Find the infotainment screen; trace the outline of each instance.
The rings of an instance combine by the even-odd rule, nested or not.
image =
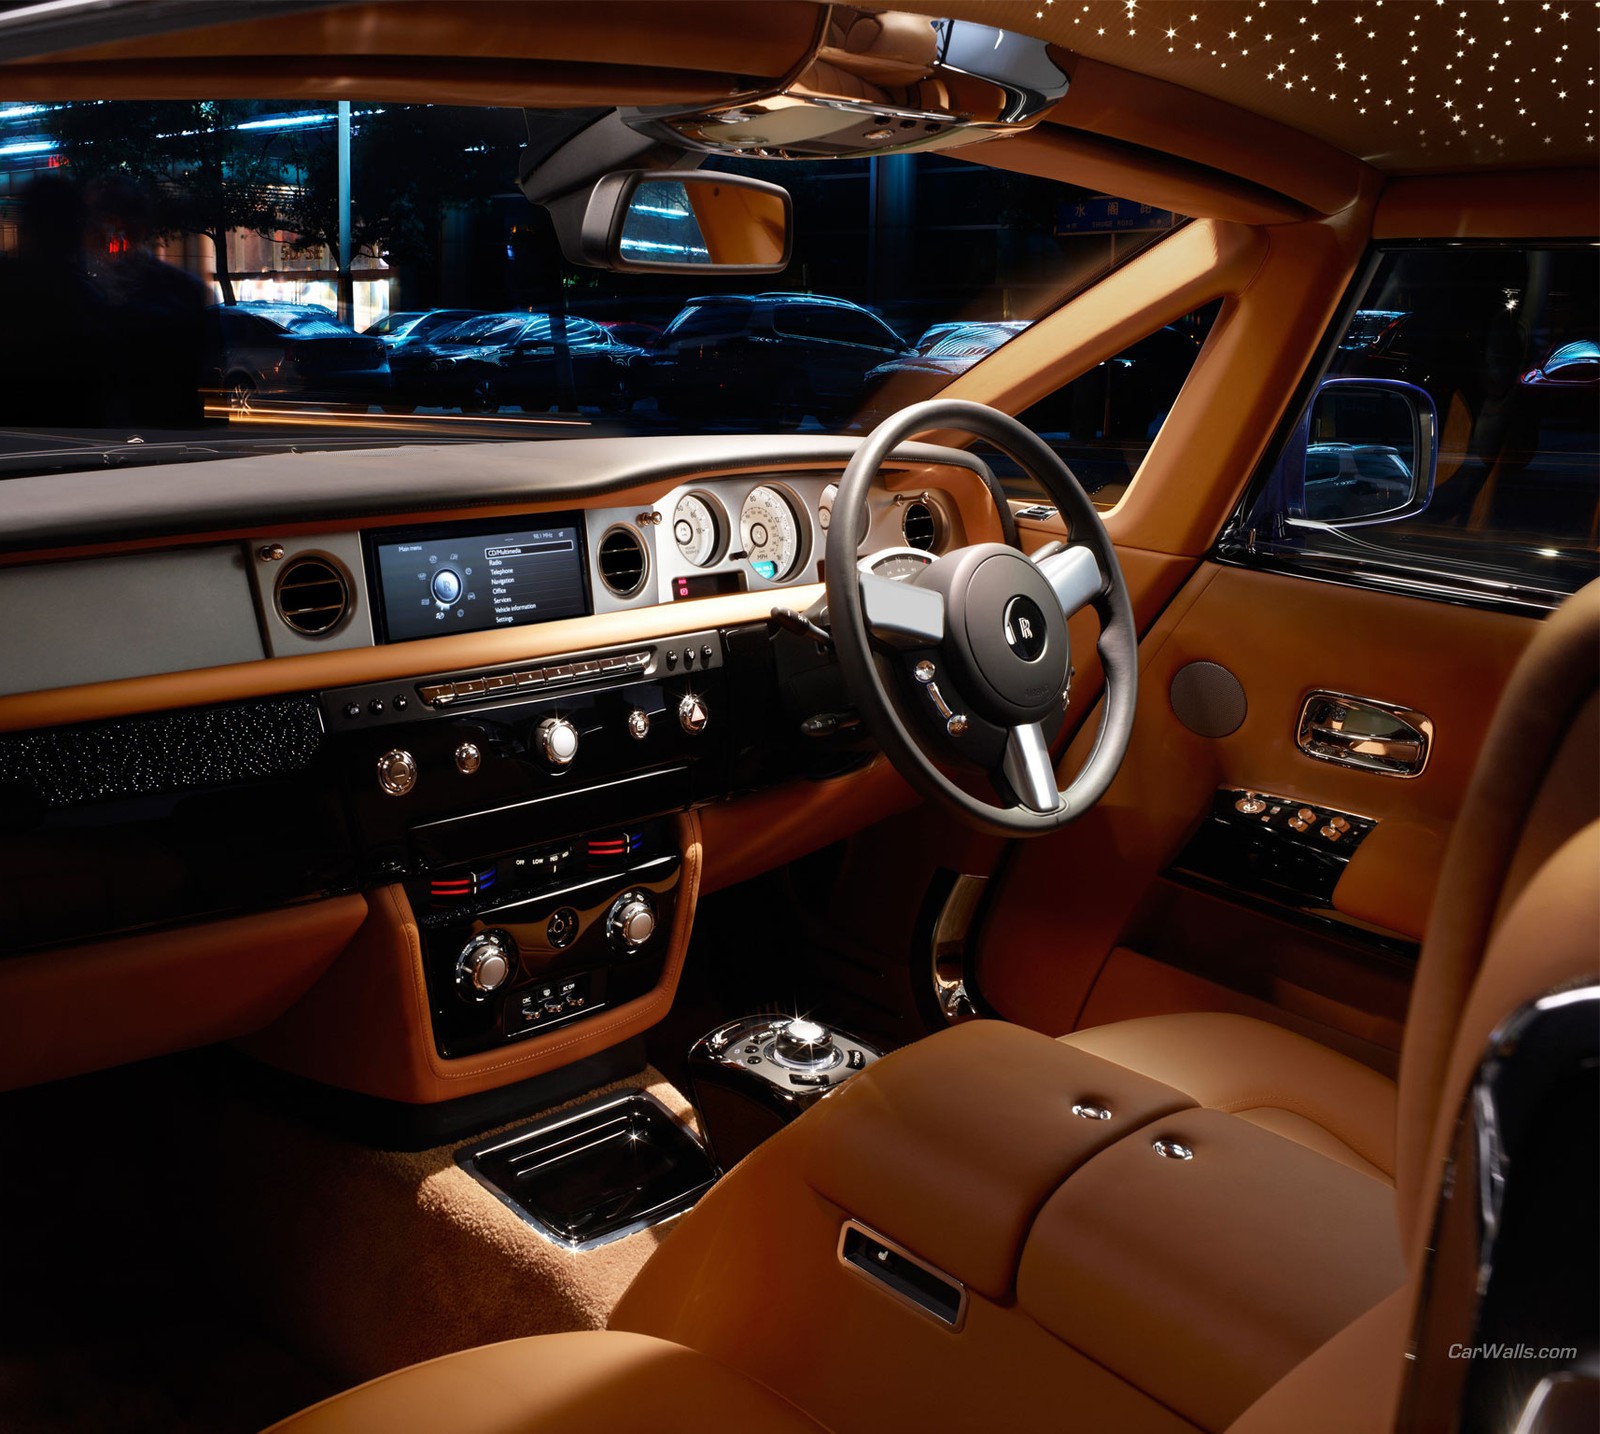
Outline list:
[[[541,526],[468,530],[459,527],[377,535],[374,569],[381,596],[386,641],[402,641],[445,634],[524,625],[581,615],[590,612],[581,514],[547,515]]]

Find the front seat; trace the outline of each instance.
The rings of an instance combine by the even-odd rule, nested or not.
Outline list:
[[[1408,1337],[1425,1296],[1430,1231],[1459,1111],[1493,1034],[1510,1012],[1558,987],[1600,979],[1600,587],[1597,582],[1546,622],[1517,667],[1488,736],[1449,849],[1420,959],[1397,1087],[1335,1054],[1270,1026],[1233,1017],[1164,1017],[1076,1033],[1070,1044],[1238,1116],[1350,1166],[1391,1172],[1405,1277],[1399,1288],[1341,1326],[1230,1422],[1227,1434],[1374,1434],[1394,1429],[1409,1363]],[[894,1428],[895,1381],[908,1340],[921,1339],[916,1315],[845,1333],[861,1357],[858,1370],[808,1367],[787,1340],[801,1323],[826,1318],[797,1290],[778,1289],[776,1271],[729,1259],[717,1229],[785,1198],[820,1209],[816,1195],[773,1186],[783,1161],[763,1160],[764,1149],[714,1191],[702,1218],[691,1213],[647,1266],[624,1302],[635,1326],[671,1327],[679,1342],[619,1331],[543,1336],[463,1352],[374,1381],[274,1426],[287,1434],[452,1430],[460,1434],[519,1434],[562,1429],[687,1431],[730,1418],[746,1428],[779,1431],[825,1428],[795,1406],[823,1383],[845,1390],[855,1424]],[[1046,1334],[1023,1322],[986,1345],[987,1362],[949,1369],[962,1386],[996,1380],[996,1406],[1021,1399],[1039,1427],[1116,1427],[1104,1372],[1085,1365],[1078,1390],[1055,1389],[1029,1373]],[[892,1121],[886,1083],[865,1077],[851,1086]],[[824,1103],[791,1132],[847,1110],[843,1099]],[[963,1041],[960,1027],[917,1044],[923,1050]],[[956,1346],[939,1345],[945,1363],[963,1358]],[[827,1263],[802,1250],[799,1269]],[[725,1333],[702,1343],[710,1319]]]
[[[1398,1085],[1350,1058],[1267,1022],[1232,1014],[1196,1013],[1133,1019],[1071,1033],[1063,1042],[1158,1080],[1207,1107],[1232,1113],[1365,1172],[1395,1181],[1398,1150],[1420,1160],[1438,1104],[1447,1061],[1473,985],[1498,926],[1529,881],[1561,844],[1595,818],[1600,742],[1596,722],[1596,652],[1600,645],[1600,584],[1590,584],[1545,623],[1513,674],[1487,734],[1439,879],[1408,1013]]]

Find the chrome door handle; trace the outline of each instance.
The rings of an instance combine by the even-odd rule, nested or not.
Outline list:
[[[1316,759],[1402,778],[1419,776],[1426,764],[1433,734],[1433,723],[1423,714],[1412,709],[1340,693],[1317,691],[1307,697],[1301,711],[1297,731],[1297,744],[1303,753]]]

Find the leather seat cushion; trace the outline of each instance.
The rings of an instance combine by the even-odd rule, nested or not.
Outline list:
[[[608,1434],[704,1434],[708,1427],[726,1426],[785,1434],[819,1434],[821,1427],[778,1396],[706,1356],[662,1339],[614,1331],[590,1331],[538,1336],[470,1349],[400,1370],[333,1397],[276,1424],[268,1434],[434,1434],[531,1434],[535,1431],[604,1431]]]
[[[1186,1094],[1200,1106],[1231,1113],[1362,1172],[1394,1183],[1397,1091],[1394,1082],[1354,1060],[1278,1026],[1249,1017],[1217,1012],[1152,1016],[1077,1031],[1061,1038],[1064,1043],[1135,1071]]]

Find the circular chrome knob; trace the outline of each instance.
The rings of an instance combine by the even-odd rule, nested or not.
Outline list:
[[[478,746],[471,742],[462,742],[455,750],[454,759],[457,769],[464,775],[472,775],[480,769],[482,762],[482,754]]]
[[[831,1062],[837,1054],[833,1033],[825,1027],[813,1021],[798,1018],[788,1022],[779,1029],[774,1044],[774,1053],[779,1059],[792,1064],[813,1066]]]
[[[553,766],[564,767],[573,761],[577,753],[579,742],[578,730],[565,718],[553,717],[542,720],[535,731],[535,739],[545,760]]]
[[[456,976],[458,991],[468,1001],[479,1001],[506,985],[513,973],[514,959],[512,941],[506,932],[488,931],[471,938],[458,957]]]
[[[410,752],[403,749],[390,749],[377,760],[377,771],[379,784],[382,791],[392,796],[404,796],[414,788],[417,778],[417,768],[415,760]]]
[[[614,902],[608,917],[607,930],[613,943],[628,951],[636,951],[647,943],[656,930],[657,920],[654,905],[648,895],[642,892],[632,891],[624,894]]]
[[[692,693],[683,695],[678,705],[678,718],[681,726],[685,732],[696,735],[703,732],[708,722],[708,712],[700,698]]]
[[[650,716],[640,708],[634,708],[629,713],[626,719],[626,724],[629,735],[636,740],[643,740],[648,734],[650,726]]]

